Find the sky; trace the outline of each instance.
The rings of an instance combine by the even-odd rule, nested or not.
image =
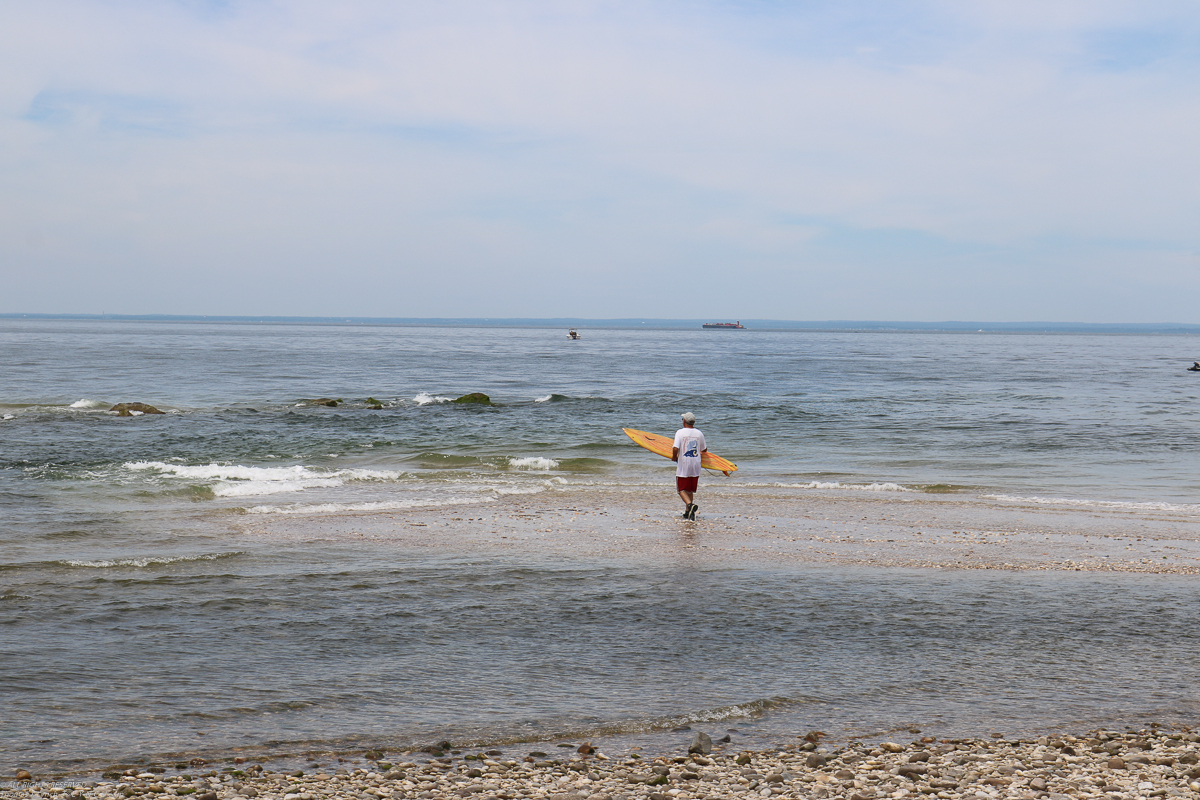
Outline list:
[[[681,2],[300,0],[0,0],[0,313],[194,314],[308,316],[1200,322],[1200,3],[1105,0]]]

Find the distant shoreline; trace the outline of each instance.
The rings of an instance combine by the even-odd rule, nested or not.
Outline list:
[[[0,313],[0,320],[160,322],[382,326],[445,327],[491,327],[495,328],[540,327],[693,330],[716,318],[692,319],[623,318],[604,319],[564,318],[440,318],[237,315]],[[764,330],[781,331],[934,332],[1007,333],[1119,333],[1200,334],[1200,324],[1176,323],[1079,323],[1075,322],[897,321],[842,320],[808,321],[757,319],[742,319],[746,330],[737,330],[736,335]]]

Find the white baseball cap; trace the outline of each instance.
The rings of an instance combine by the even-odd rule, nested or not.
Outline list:
[[[687,423],[694,423],[696,419],[694,413],[690,412],[686,412],[681,415],[682,420]]]

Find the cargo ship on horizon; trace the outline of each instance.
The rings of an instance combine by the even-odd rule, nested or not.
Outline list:
[[[740,320],[732,323],[728,322],[705,323],[701,326],[705,329],[745,329],[745,326],[741,325]]]

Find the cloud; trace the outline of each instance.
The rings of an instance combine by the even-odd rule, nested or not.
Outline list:
[[[703,288],[697,314],[798,318],[1030,318],[1029,274],[1054,277],[1035,317],[1083,319],[1103,308],[1104,319],[1188,319],[1182,293],[1200,288],[1194,271],[1145,266],[1185,263],[1196,254],[1198,87],[1200,12],[1183,3],[916,3],[890,8],[854,3],[395,3],[238,2],[216,3],[53,2],[12,8],[0,40],[0,239],[0,258],[21,273],[0,311],[87,311],[101,297],[110,311],[428,316],[664,316],[661,302],[686,281]]]

